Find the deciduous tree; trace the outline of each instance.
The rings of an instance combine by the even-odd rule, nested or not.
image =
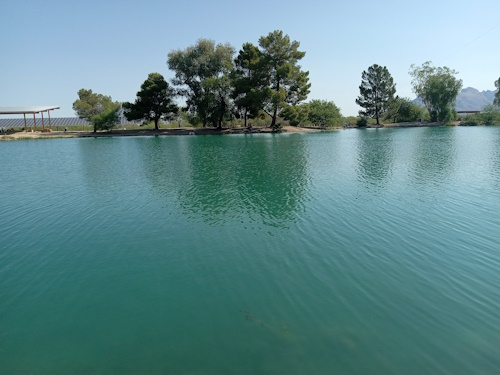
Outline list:
[[[160,129],[158,125],[161,118],[167,120],[177,113],[178,109],[177,105],[173,101],[176,94],[174,89],[170,87],[161,74],[157,73],[150,73],[147,78],[141,86],[141,90],[137,93],[137,97],[134,103],[127,102],[123,104],[124,114],[128,120],[137,120],[142,119],[154,122],[156,130]]]
[[[410,122],[417,121],[418,119],[423,117],[423,112],[426,110],[415,103],[414,103],[408,98],[401,97],[397,96],[396,98],[389,103],[385,118],[393,120],[395,122]]]
[[[309,109],[308,118],[311,123],[317,125],[325,127],[330,127],[340,122],[341,116],[340,110],[333,101],[319,100],[311,100],[309,104]]]
[[[171,51],[168,55],[167,64],[175,73],[172,83],[180,88],[178,93],[186,98],[187,110],[193,114],[206,126],[209,121],[221,128],[223,116],[228,112],[230,105],[230,81],[228,77],[233,65],[234,48],[228,44],[216,44],[213,40],[199,39],[196,44],[185,49]]]
[[[91,90],[83,89],[83,88],[78,91],[78,99],[73,104],[73,108],[79,117],[85,119],[93,124],[95,133],[98,130],[107,130],[112,129],[119,119],[118,115],[120,108],[120,103],[112,101],[111,97],[95,93]]]
[[[447,67],[434,67],[429,60],[420,66],[416,66],[412,64],[409,73],[412,77],[413,90],[422,100],[429,113],[431,121],[447,121],[451,120],[452,107],[454,106],[456,98],[462,87],[462,81],[454,77],[459,73]]]
[[[356,99],[356,103],[364,109],[359,111],[361,117],[367,116],[376,119],[378,126],[379,124],[379,119],[388,108],[388,104],[393,98],[396,90],[393,79],[387,68],[374,64],[368,68],[368,71],[363,71],[362,76],[362,81],[359,87],[360,92],[360,96]]]

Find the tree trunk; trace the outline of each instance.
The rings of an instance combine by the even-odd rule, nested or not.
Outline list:
[[[245,108],[244,121],[244,126],[246,129],[247,125],[247,116],[248,110],[249,109]]]
[[[157,131],[159,130],[159,126],[158,125],[159,119],[157,118],[154,119],[155,125],[155,130]]]
[[[277,116],[277,108],[276,106],[273,113],[271,127],[274,128],[276,124]]]
[[[224,98],[223,99],[220,95],[219,97],[221,101],[221,109],[218,121],[218,128],[221,129],[222,129],[222,123],[226,107],[226,104]]]
[[[277,116],[278,106],[276,105],[274,109],[273,115],[272,118],[271,128],[275,129],[274,128],[276,125]],[[280,91],[280,78],[278,77],[277,81],[276,92],[279,93]]]

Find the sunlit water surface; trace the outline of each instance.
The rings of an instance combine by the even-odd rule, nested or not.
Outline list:
[[[490,374],[500,374],[500,127],[461,128],[436,128],[353,130],[308,134],[40,140],[0,143],[0,374]]]

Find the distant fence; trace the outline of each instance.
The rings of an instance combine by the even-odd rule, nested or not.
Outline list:
[[[83,119],[76,117],[64,117],[62,118],[51,118],[50,121],[51,126],[66,127],[91,126],[91,123]],[[0,128],[24,128],[25,125],[24,118],[6,119],[0,118]],[[116,125],[122,125],[133,124],[137,125],[141,123],[140,121],[129,121],[124,117],[120,117],[120,122]],[[26,118],[26,123],[28,127],[34,127],[34,118]],[[36,122],[37,128],[42,128],[42,119],[37,117]],[[48,118],[44,118],[44,123],[45,127],[49,127],[49,122]]]

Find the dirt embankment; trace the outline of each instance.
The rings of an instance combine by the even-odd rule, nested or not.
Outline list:
[[[233,134],[247,134],[272,133],[271,128],[255,128],[251,130],[244,128],[225,128],[221,129],[213,128],[168,128],[156,130],[152,129],[143,129],[123,130],[115,129],[111,131],[95,132],[70,131],[36,132],[17,132],[4,135],[0,134],[0,140],[44,139],[59,138],[115,137],[122,136],[169,136],[192,135],[210,135]],[[304,128],[299,127],[285,126],[281,131],[285,133],[308,132],[316,132],[320,130],[316,129]]]

